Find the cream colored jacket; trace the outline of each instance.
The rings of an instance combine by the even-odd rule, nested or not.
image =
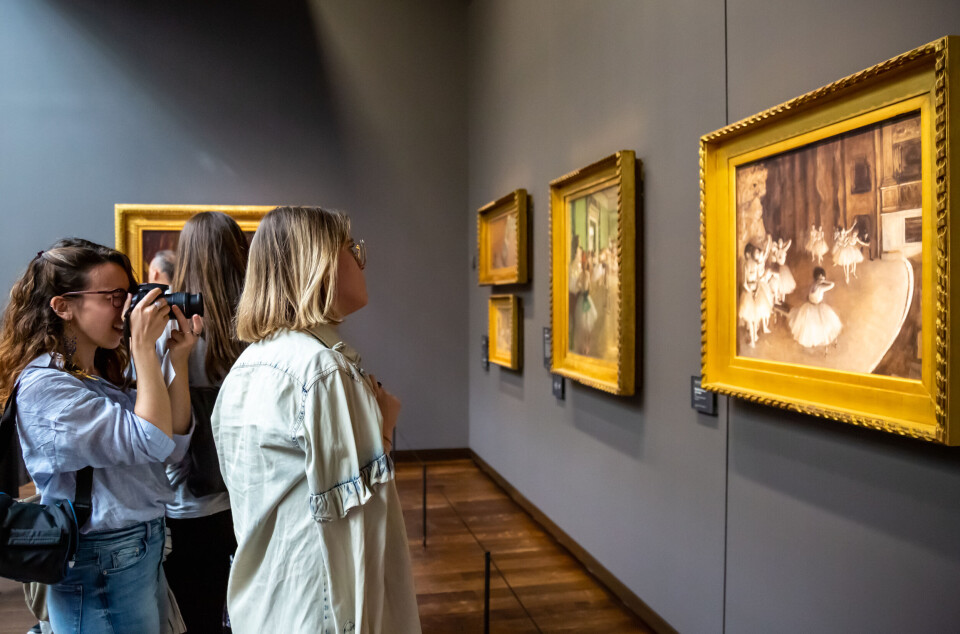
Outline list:
[[[381,442],[382,415],[354,351],[341,342],[335,327],[321,326],[308,333],[285,330],[246,348],[223,382],[211,420],[221,468],[229,492],[238,547],[229,579],[228,608],[235,634],[277,632],[340,634],[346,632],[415,634],[421,632],[403,518],[393,478],[393,465]]]

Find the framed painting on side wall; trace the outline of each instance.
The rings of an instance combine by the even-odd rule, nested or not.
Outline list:
[[[488,299],[489,358],[491,362],[513,370],[520,370],[522,366],[521,351],[521,306],[519,298],[515,295],[493,295]]]
[[[250,241],[263,217],[276,206],[187,205],[150,205],[116,204],[115,209],[116,248],[130,258],[134,272],[141,283],[148,281],[151,262],[158,253],[169,252],[175,253],[181,229],[188,219],[198,213],[217,211],[230,215],[238,224]]]
[[[528,282],[527,249],[527,193],[525,189],[519,189],[478,209],[479,285],[519,284]]]
[[[957,239],[960,226],[950,218],[958,209],[948,184],[958,182],[951,141],[956,141],[957,98],[947,92],[958,79],[960,38],[938,40],[701,138],[701,224],[702,364],[703,386],[718,392],[888,432],[950,444],[960,444],[960,416],[950,423],[951,395],[958,388],[956,373],[948,371],[955,347],[947,333],[960,315],[950,309],[949,278],[960,260],[949,258],[949,245]]]
[[[617,395],[631,395],[635,389],[635,219],[638,164],[632,151],[625,150],[551,182],[551,274],[552,372]]]

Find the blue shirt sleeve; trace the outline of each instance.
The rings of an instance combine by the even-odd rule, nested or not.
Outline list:
[[[17,401],[21,441],[35,453],[35,457],[49,463],[43,471],[54,473],[75,471],[89,465],[97,468],[164,461],[175,449],[176,443],[156,426],[136,415],[132,409],[91,389],[76,377],[58,370],[40,370],[28,374],[22,378]]]
[[[172,438],[175,446],[172,452],[165,460],[165,464],[176,464],[182,461],[185,457],[189,448],[195,426],[194,422],[191,418],[191,425],[187,433],[183,435],[174,434]]]

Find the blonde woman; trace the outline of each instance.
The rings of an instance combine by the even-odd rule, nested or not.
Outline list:
[[[421,632],[403,519],[388,453],[400,403],[361,368],[359,355],[341,340],[336,326],[367,303],[364,245],[352,239],[347,216],[312,207],[279,207],[265,216],[253,239],[244,290],[237,313],[238,338],[249,343],[222,384],[212,421],[223,477],[230,495],[238,547],[230,575],[228,606],[234,630],[237,634],[271,632]]]

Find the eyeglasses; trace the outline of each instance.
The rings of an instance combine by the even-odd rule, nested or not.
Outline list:
[[[349,248],[352,254],[356,260],[361,270],[364,269],[367,261],[365,244],[363,240],[351,241]]]
[[[90,294],[97,295],[108,295],[114,308],[121,308],[126,300],[128,293],[126,289],[117,288],[112,290],[88,291],[77,291],[64,293],[60,296],[64,297]]]

